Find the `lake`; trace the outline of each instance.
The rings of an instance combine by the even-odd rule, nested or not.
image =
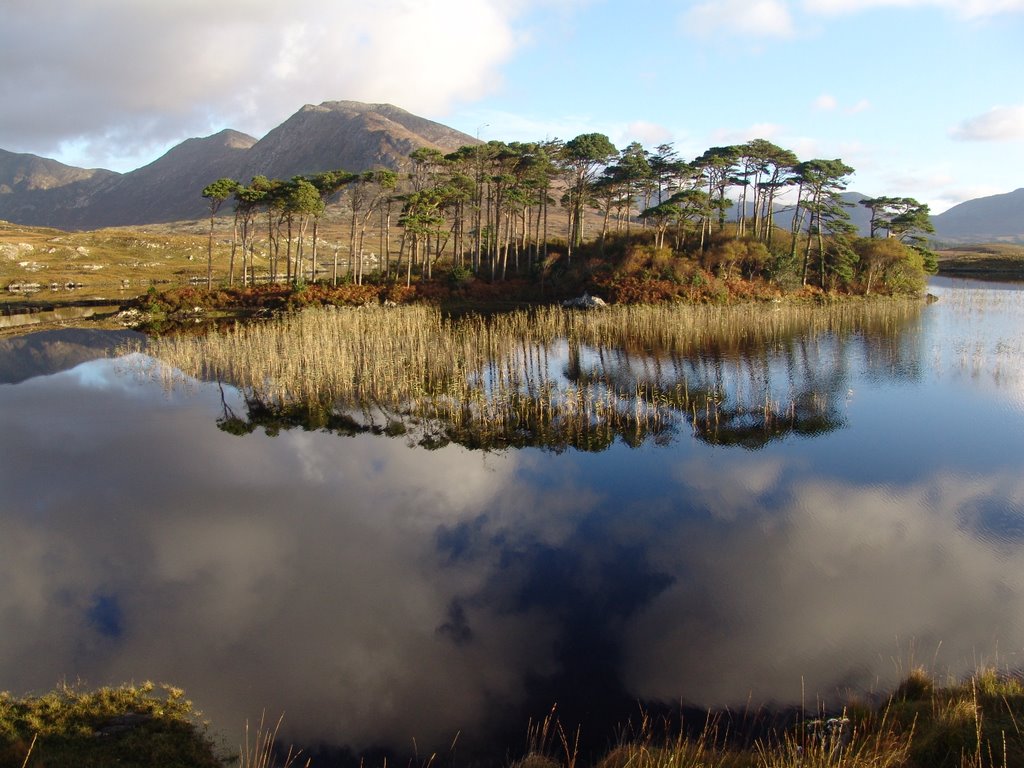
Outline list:
[[[525,747],[527,726],[552,710],[599,745],[640,708],[840,706],[846,697],[882,695],[915,666],[955,677],[987,664],[1019,668],[1024,638],[1024,286],[935,278],[928,289],[940,298],[882,319],[836,327],[806,326],[762,342],[718,342],[668,353],[644,345],[524,344],[523,360],[561,380],[643,392],[654,410],[605,425],[593,409],[584,430],[552,417],[544,434],[501,430],[482,440],[474,420],[444,433],[424,416],[381,406],[376,422],[359,413],[298,418],[229,383],[180,375],[167,387],[144,355],[93,359],[132,336],[91,331],[53,332],[0,340],[0,689],[24,694],[79,680],[90,686],[149,680],[180,685],[233,744],[245,723],[283,714],[286,739],[343,751],[446,752],[451,744],[501,760]],[[613,393],[608,408],[639,414],[636,404]],[[503,376],[500,362],[484,373],[490,385]]]

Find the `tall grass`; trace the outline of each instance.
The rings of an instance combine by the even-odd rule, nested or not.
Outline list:
[[[254,732],[250,732],[249,722],[245,724],[243,741],[239,749],[238,768],[294,768],[299,765],[301,751],[290,746],[283,757],[279,756],[277,741],[283,718],[283,714],[272,727],[266,722],[264,714]],[[308,759],[302,764],[303,768],[310,768],[312,760]]]
[[[616,744],[592,763],[597,768],[1019,768],[1024,765],[1024,682],[1019,675],[983,668],[965,680],[937,684],[923,669],[914,669],[893,693],[876,706],[855,703],[834,716],[807,718],[804,712],[788,727],[748,741],[738,733],[729,733],[722,716],[709,715],[701,728],[687,736],[681,724],[671,727],[642,716],[638,726],[625,732]],[[526,758],[514,764],[514,768],[575,768],[576,756],[566,757],[565,738],[538,739],[531,731]],[[564,733],[556,723],[546,723],[540,733],[557,734]]]
[[[432,307],[311,309],[267,323],[235,325],[232,330],[199,337],[171,336],[153,339],[146,351],[161,363],[158,376],[170,387],[184,375],[233,383],[263,408],[282,411],[297,405],[357,414],[369,422],[402,420],[443,425],[446,430],[490,446],[539,437],[547,445],[604,445],[616,436],[634,442],[676,431],[684,421],[705,440],[749,439],[750,433],[770,436],[808,423],[829,426],[835,391],[773,391],[765,350],[776,354],[792,344],[804,345],[799,354],[788,355],[792,365],[804,366],[803,378],[814,379],[807,357],[819,355],[818,338],[842,339],[855,332],[881,338],[894,336],[919,310],[916,302],[846,302],[824,307],[620,306],[597,312],[568,311],[552,307],[488,317],[470,316],[453,321]]]

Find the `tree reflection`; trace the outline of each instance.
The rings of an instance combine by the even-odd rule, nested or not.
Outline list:
[[[223,411],[217,422],[221,431],[240,436],[260,429],[270,437],[297,428],[351,436],[369,434],[402,438],[411,444],[433,450],[454,443],[476,451],[536,447],[552,451],[603,451],[618,441],[629,446],[666,445],[686,434],[703,443],[757,450],[778,439],[823,435],[846,426],[846,403],[854,373],[865,367],[871,375],[914,379],[920,369],[914,332],[919,316],[902,308],[899,312],[862,313],[851,322],[820,327],[813,322],[791,323],[766,334],[706,333],[701,344],[630,337],[595,342],[572,327],[562,337],[527,333],[495,344],[492,338],[474,366],[449,365],[436,371],[406,361],[406,380],[385,390],[353,376],[354,386],[309,388],[304,396],[280,396],[281,383],[264,376],[265,386],[223,379],[240,387],[244,412],[236,413],[222,396]]]

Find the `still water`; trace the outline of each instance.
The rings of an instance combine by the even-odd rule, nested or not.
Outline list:
[[[758,400],[757,381],[814,395],[816,415],[800,428],[773,430],[770,439],[750,439],[750,420],[735,420],[733,440],[696,418],[633,446],[620,439],[596,452],[535,447],[481,451],[453,443],[429,450],[406,435],[347,434],[298,428],[231,434],[223,428],[226,415],[247,413],[243,395],[228,385],[193,380],[170,391],[138,372],[139,359],[91,359],[112,342],[98,333],[40,334],[0,342],[0,690],[24,693],[79,680],[90,686],[148,679],[180,685],[232,743],[244,722],[282,713],[288,740],[358,749],[445,751],[457,733],[468,750],[485,744],[498,758],[522,748],[528,723],[557,705],[564,719],[600,741],[641,706],[731,707],[806,704],[886,691],[915,664],[956,676],[985,664],[1019,668],[1024,647],[1024,287],[936,279],[929,289],[941,298],[886,328],[807,337],[785,347],[750,350],[732,360],[682,360],[689,378],[711,377],[724,398]]]

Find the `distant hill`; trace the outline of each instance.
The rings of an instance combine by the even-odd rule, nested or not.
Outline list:
[[[851,222],[856,228],[858,235],[866,237],[870,235],[870,211],[859,203],[863,200],[869,199],[869,196],[856,192],[843,192],[840,196],[845,206]],[[794,211],[792,206],[776,205],[773,219],[775,226],[785,229],[791,229]],[[735,205],[728,214],[730,221],[735,221],[737,213]],[[746,207],[746,215],[750,218],[753,214],[753,205],[749,202]]]
[[[1004,241],[1014,243],[1024,243],[1024,187],[1012,192],[965,201],[931,218],[936,231],[934,237],[939,242],[948,244]]]
[[[224,130],[208,137],[187,139],[148,165],[125,174],[104,170],[81,170],[29,154],[16,154],[0,150],[0,218],[20,224],[78,230],[202,218],[208,208],[200,193],[205,185],[224,176],[244,182],[259,174],[284,179],[338,168],[356,172],[382,167],[397,169],[415,148],[432,147],[448,153],[477,139],[389,104],[367,104],[350,101],[333,101],[314,106],[308,104],[260,140],[234,130]]]
[[[447,152],[479,141],[473,137],[388,104],[370,104],[352,101],[331,101],[304,107],[260,139],[227,129],[210,136],[185,140],[149,165],[124,174],[102,169],[74,168],[46,158],[0,150],[0,219],[24,225],[55,227],[68,230],[158,223],[202,218],[208,209],[200,194],[203,186],[223,176],[246,182],[258,174],[281,179],[336,169],[358,172],[380,167],[398,169],[414,149],[425,146]],[[1024,187],[1013,192],[964,202],[933,218],[937,242],[949,244],[989,242],[1024,242]],[[858,202],[867,196],[854,192],[843,193],[852,220],[861,234],[868,234],[869,212]],[[792,210],[780,205],[775,222],[784,228],[790,226]]]
[[[65,165],[56,161],[29,154],[17,154],[0,149],[0,196],[55,188],[78,182],[109,177],[118,175],[110,171],[96,169],[88,170]]]

